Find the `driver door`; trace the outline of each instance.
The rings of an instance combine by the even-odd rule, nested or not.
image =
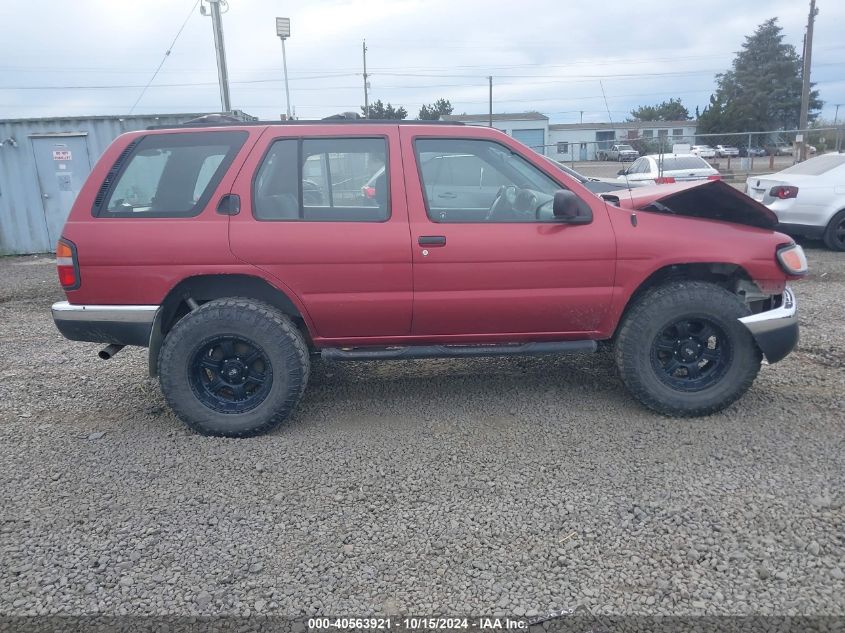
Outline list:
[[[412,335],[434,342],[541,340],[587,338],[598,329],[608,311],[613,290],[615,263],[615,242],[604,202],[539,157],[521,155],[520,145],[486,129],[462,129],[460,138],[434,136],[430,127],[401,126],[400,130],[412,242],[414,295]],[[564,224],[552,219],[550,202],[556,189],[569,188],[591,206],[594,221],[582,225]],[[478,167],[478,183],[467,183],[456,172],[471,163]],[[538,212],[513,199],[537,201],[535,207],[544,207]],[[504,187],[515,187],[511,195],[499,195]],[[443,192],[455,193],[455,198],[440,198]],[[524,206],[510,213],[510,206]]]

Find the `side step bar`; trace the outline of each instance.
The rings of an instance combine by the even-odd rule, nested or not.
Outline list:
[[[593,340],[577,340],[575,341],[533,342],[518,344],[480,345],[438,345],[380,348],[365,347],[355,348],[325,348],[321,350],[321,359],[329,361],[390,360],[502,356],[523,355],[545,355],[569,353],[587,353],[596,351],[597,343]]]

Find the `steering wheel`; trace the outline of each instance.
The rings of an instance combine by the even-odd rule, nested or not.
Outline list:
[[[489,221],[494,218],[496,212],[502,210],[502,205],[503,201],[507,202],[512,209],[517,197],[517,188],[512,185],[502,185],[498,190],[493,202],[485,217],[485,221]]]
[[[513,206],[514,212],[521,214],[533,216],[534,219],[539,219],[540,208],[536,194],[532,191],[527,189],[520,189],[516,196]]]

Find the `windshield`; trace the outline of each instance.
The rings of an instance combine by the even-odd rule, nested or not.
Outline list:
[[[839,167],[845,163],[845,154],[825,154],[794,165],[783,170],[781,173],[801,175],[821,175]]]
[[[629,151],[633,151],[633,147],[629,145],[618,145],[618,149],[621,150]]]

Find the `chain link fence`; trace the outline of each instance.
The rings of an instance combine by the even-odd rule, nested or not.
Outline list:
[[[541,154],[577,169],[591,170],[601,162],[611,161],[623,163],[635,160],[638,156],[683,153],[697,154],[706,160],[727,179],[743,179],[749,175],[777,171],[801,160],[801,140],[806,146],[806,158],[833,151],[841,152],[845,143],[845,129],[841,126],[800,130],[783,130],[755,132],[683,135],[660,134],[650,137],[640,136],[592,141],[574,140],[559,141],[531,147]],[[622,145],[628,146],[636,152],[617,156],[612,147]],[[632,130],[628,134],[641,132]],[[554,141],[554,131],[550,135]]]

